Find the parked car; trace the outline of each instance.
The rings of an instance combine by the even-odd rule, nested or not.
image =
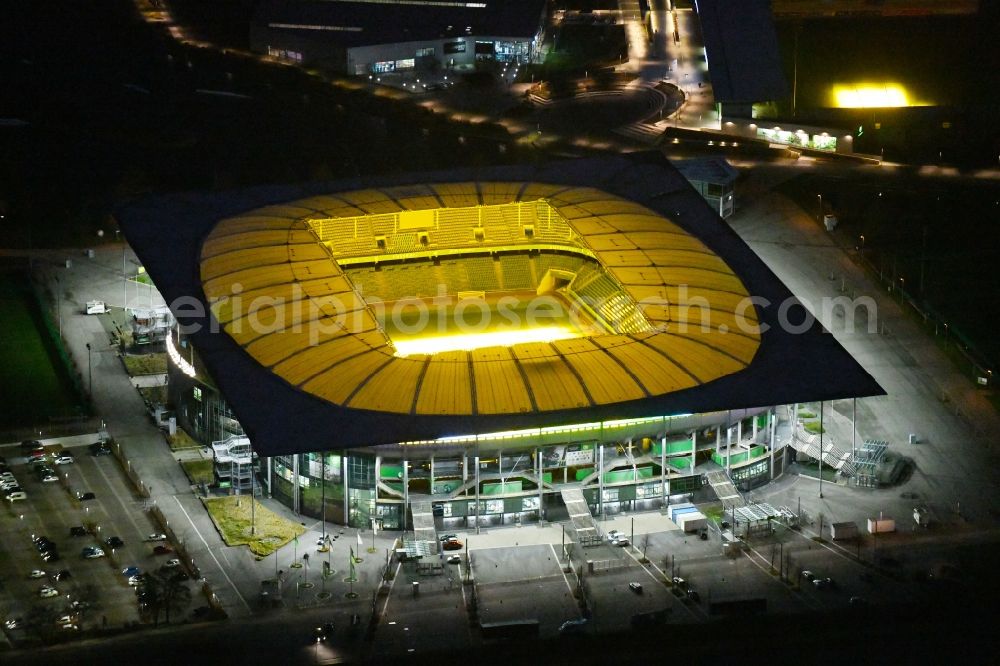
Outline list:
[[[110,536],[105,541],[106,545],[113,548],[120,548],[124,546],[124,541],[120,537],[116,536]]]
[[[803,570],[801,573],[802,578],[808,581],[812,581],[816,578],[816,574],[809,570]]]
[[[98,547],[90,546],[82,549],[81,554],[83,558],[88,559],[94,559],[102,557],[105,555],[104,551]]]
[[[614,529],[609,531],[606,535],[609,542],[614,542],[620,535],[619,531]]]
[[[167,539],[166,535],[162,533],[154,533],[147,536],[145,540],[148,542],[162,541]]]
[[[586,618],[580,618],[578,619],[568,620],[561,624],[558,630],[559,635],[585,633],[587,623],[588,622]]]
[[[446,560],[448,564],[461,564],[461,556],[457,554],[454,554],[449,556]]]
[[[34,569],[29,573],[28,578],[31,579],[36,579],[43,578],[47,575],[45,571],[37,569]]]
[[[142,573],[141,572],[140,568],[136,566],[129,566],[122,569],[122,575],[127,577],[138,576]]]
[[[673,585],[681,589],[686,589],[688,586],[687,581],[681,577],[674,576],[672,580]]]
[[[76,461],[71,454],[64,452],[54,459],[54,463],[58,465],[72,464]]]
[[[39,596],[43,598],[50,598],[59,596],[59,593],[57,589],[49,586],[43,586],[39,591]]]
[[[109,445],[105,442],[96,442],[88,446],[91,454],[96,457],[111,454],[111,450]]]
[[[96,495],[92,492],[78,492],[77,495],[78,500],[83,501],[92,500],[96,499]]]
[[[4,625],[6,629],[11,630],[22,628],[24,624],[23,618],[19,617],[15,617],[13,618],[9,618],[5,621]]]
[[[41,449],[30,452],[28,455],[28,460],[32,462],[45,460],[48,454],[42,449]]]
[[[21,442],[20,447],[23,450],[32,451],[37,450],[42,448],[42,443],[37,440],[25,440]]]
[[[83,526],[74,526],[70,528],[70,535],[76,537],[87,536],[88,532]]]
[[[698,592],[692,589],[686,589],[686,595],[687,599],[695,603],[700,603],[700,596]]]
[[[27,499],[26,493],[22,491],[18,491],[16,492],[12,492],[7,495],[6,499],[11,502],[18,501],[22,501]]]
[[[68,579],[72,577],[70,571],[64,569],[56,573],[52,578],[56,581],[60,581]]]
[[[643,589],[641,583],[637,582],[629,582],[628,586],[630,590],[638,594],[643,594]]]
[[[168,554],[173,552],[171,547],[167,545],[158,545],[153,548],[153,555],[163,555]]]
[[[459,550],[463,548],[463,543],[456,539],[444,542],[442,546],[444,550]]]
[[[47,562],[52,562],[59,561],[60,557],[56,549],[50,549],[52,550],[47,550],[42,553],[42,559]]]
[[[46,483],[57,482],[60,478],[54,474],[46,474],[41,477],[41,481]]]
[[[439,537],[439,541],[444,542],[451,540],[457,540],[457,537],[458,538],[456,534],[448,534]]]
[[[832,578],[827,577],[823,578],[816,578],[811,581],[817,589],[831,589],[835,587],[835,584]]]
[[[178,558],[174,558],[167,561],[163,566],[169,568],[173,568],[181,566],[181,562]]]
[[[128,584],[133,587],[138,586],[142,582],[142,578],[138,575],[128,577]]]
[[[625,547],[631,544],[627,536],[620,535],[610,543],[613,545],[620,547]]]

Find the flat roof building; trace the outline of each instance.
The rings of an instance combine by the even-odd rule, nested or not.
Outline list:
[[[466,2],[454,0],[265,0],[259,7],[251,25],[251,49],[296,63],[326,67],[352,75],[383,74],[408,71],[469,68],[477,61],[529,62],[542,32],[545,0],[483,0]]]

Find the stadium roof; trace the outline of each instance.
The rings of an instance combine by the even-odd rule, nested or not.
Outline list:
[[[204,242],[201,265],[203,287],[219,323],[254,359],[293,386],[341,406],[397,413],[458,415],[537,413],[612,404],[658,396],[706,383],[746,367],[760,345],[754,308],[748,307],[745,322],[737,321],[739,304],[749,296],[737,275],[697,238],[642,205],[593,188],[519,182],[481,181],[375,188],[312,197],[241,214],[221,221]],[[339,218],[353,230],[358,215],[502,205],[543,200],[567,223],[572,235],[562,247],[578,250],[599,262],[640,308],[652,330],[638,330],[628,335],[609,333],[580,338],[400,357],[327,248],[308,227],[309,218]],[[470,235],[463,245],[474,252],[483,249]],[[268,304],[266,310],[248,311],[254,298]],[[305,298],[322,305],[311,311],[301,303]],[[251,315],[266,326],[247,326]],[[377,252],[374,236],[368,238],[371,251]]]
[[[259,452],[267,455],[320,448],[339,448],[608,419],[700,412],[882,394],[882,389],[817,322],[793,333],[779,325],[778,308],[792,295],[661,154],[647,153],[600,159],[380,177],[321,184],[256,188],[227,193],[152,198],[126,206],[116,214],[126,236],[181,324],[188,328],[197,352]],[[713,330],[678,333],[670,327],[684,317],[676,310],[643,307],[650,323],[668,321],[668,327],[631,335],[603,335],[552,343],[533,343],[424,357],[396,357],[373,320],[309,345],[287,333],[248,337],[233,331],[226,300],[215,300],[238,282],[245,296],[255,293],[278,295],[295,283],[319,303],[337,294],[352,298],[337,263],[305,224],[310,218],[429,207],[483,205],[541,198],[563,215],[577,233],[580,246],[604,264],[636,301],[654,295],[676,304],[675,289],[704,290],[712,307]],[[756,315],[764,330],[759,336],[720,331],[743,294],[757,297]],[[787,322],[802,322],[807,312],[795,302],[781,311]],[[222,330],[189,306],[192,297],[218,317]]]
[[[545,0],[263,0],[255,15],[255,22],[260,27],[329,39],[345,47],[353,47],[474,36],[516,37],[529,39],[535,36],[541,25]]]
[[[705,46],[714,99],[718,102],[759,102],[785,99],[789,93],[782,66],[769,0],[740,0],[736,2],[724,0],[695,0]]]

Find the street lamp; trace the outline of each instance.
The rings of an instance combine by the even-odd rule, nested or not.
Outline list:
[[[88,394],[91,400],[93,400],[92,391],[92,348],[90,343],[86,343],[86,348],[88,352]]]

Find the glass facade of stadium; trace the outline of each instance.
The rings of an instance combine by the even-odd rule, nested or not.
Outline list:
[[[788,444],[786,409],[775,407],[573,424],[498,433],[472,434],[435,440],[257,459],[254,492],[277,499],[300,514],[361,528],[370,527],[374,518],[382,530],[412,528],[406,508],[417,502],[428,502],[445,529],[565,519],[561,491],[580,487],[593,515],[610,515],[624,511],[659,509],[672,497],[698,492],[706,482],[707,472],[725,470],[738,490],[746,492],[778,477],[796,452]],[[189,345],[183,340],[170,344],[169,399],[175,407],[179,425],[204,446],[243,434],[243,430]],[[252,492],[248,477],[241,488],[230,487],[230,492]],[[221,468],[217,477],[225,485],[233,479]]]

